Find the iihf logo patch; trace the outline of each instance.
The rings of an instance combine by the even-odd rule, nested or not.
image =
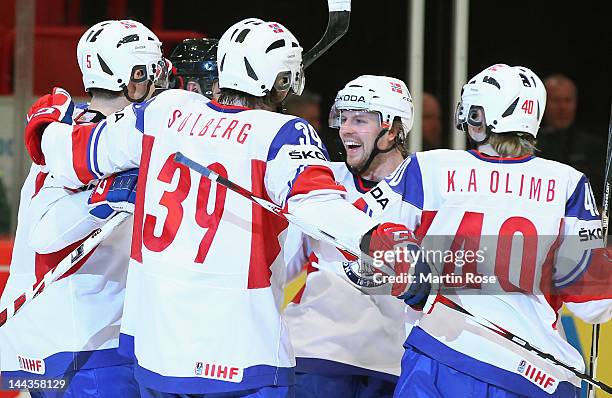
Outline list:
[[[203,362],[199,361],[197,361],[195,367],[195,375],[199,375],[198,376],[202,375],[203,369]]]
[[[275,23],[271,24],[269,24],[269,28],[270,27],[273,29],[274,33],[280,33],[284,32],[284,31],[279,24]]]
[[[525,360],[521,360],[517,369],[519,374],[524,377],[532,383],[549,394],[555,393],[560,381],[556,377],[549,373],[546,369],[540,368],[530,363]]]
[[[402,88],[400,84],[395,82],[390,82],[391,88],[392,91],[395,92],[402,94],[403,92]]]

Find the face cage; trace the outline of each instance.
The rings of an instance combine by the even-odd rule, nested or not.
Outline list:
[[[335,104],[331,108],[328,120],[329,128],[340,129],[342,122],[342,111],[349,111],[353,112],[373,114],[377,115],[378,121],[378,128],[382,129],[387,127],[383,126],[381,113],[377,111],[364,109],[338,109]]]
[[[201,94],[212,100],[213,95],[213,83],[218,82],[218,78],[212,79],[200,76],[182,75],[177,75],[176,77],[182,80],[180,87],[172,87],[175,88],[179,88],[187,91],[188,84],[192,82],[197,83],[201,91]]]
[[[218,79],[217,62],[212,60],[208,60],[195,62],[191,62],[183,60],[181,61],[175,61],[174,67],[176,68],[176,74],[183,76],[191,76],[204,77]]]

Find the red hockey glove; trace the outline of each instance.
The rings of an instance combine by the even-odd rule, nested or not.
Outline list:
[[[28,152],[33,162],[40,165],[44,165],[45,161],[41,146],[42,136],[46,127],[53,122],[59,122],[69,124],[73,124],[73,119],[74,106],[70,94],[63,89],[56,87],[51,93],[42,97],[32,105],[27,115],[27,123],[25,129],[25,144]]]
[[[403,225],[391,223],[383,223],[374,228],[364,235],[360,244],[361,251],[370,256],[373,260],[371,269],[374,274],[379,274],[386,278],[391,277],[391,294],[395,296],[403,296],[411,286],[409,276],[414,274],[414,269],[411,269],[412,262],[415,262],[413,254],[418,252],[420,248],[414,233]]]

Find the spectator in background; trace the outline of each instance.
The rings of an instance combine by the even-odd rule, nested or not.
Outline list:
[[[587,175],[590,180],[597,202],[601,204],[602,195],[605,151],[606,144],[603,138],[590,132],[583,127],[576,124],[577,90],[575,83],[569,78],[562,74],[553,74],[544,79],[544,83],[547,93],[547,101],[543,126],[538,135],[538,146],[541,157],[568,164]]]
[[[326,125],[321,124],[321,96],[306,89],[300,96],[291,94],[287,96],[283,104],[283,113],[297,116],[303,118],[311,124],[319,134],[325,145],[332,161],[341,161],[345,158],[344,147],[336,131],[331,131]]]
[[[441,110],[439,102],[435,96],[427,92],[423,92],[423,107],[422,120],[423,150],[430,150],[443,148],[442,125]]]
[[[307,90],[306,90],[300,95],[292,95],[288,96],[284,103],[284,106],[286,110],[284,113],[297,116],[302,118],[309,122],[314,127],[317,132],[321,131],[321,112],[320,108],[321,98],[318,94],[313,93]]]

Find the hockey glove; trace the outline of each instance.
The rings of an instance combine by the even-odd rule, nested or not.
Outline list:
[[[123,211],[133,213],[136,194],[136,189],[139,169],[135,168],[112,175],[99,181],[93,191],[89,199],[90,214],[101,220],[105,220],[117,212]]]
[[[29,154],[34,163],[44,165],[45,161],[41,146],[42,136],[46,127],[53,122],[59,122],[71,125],[73,121],[74,104],[69,93],[61,88],[55,87],[51,93],[42,97],[32,105],[27,115],[27,123],[25,129],[25,144]]]
[[[374,228],[363,236],[360,246],[361,250],[373,259],[372,266],[374,274],[381,274],[379,280],[387,281],[391,286],[391,294],[405,301],[409,305],[419,307],[426,300],[431,287],[421,275],[425,275],[430,272],[429,265],[422,261],[419,244],[413,232],[402,225],[391,223],[383,223]],[[387,267],[381,267],[382,263]]]

